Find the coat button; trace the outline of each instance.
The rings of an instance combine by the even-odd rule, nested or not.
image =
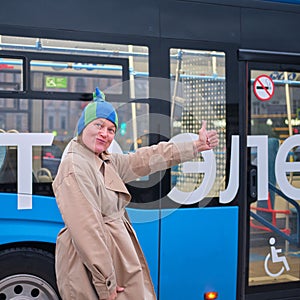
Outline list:
[[[108,288],[111,284],[111,281],[109,279],[107,282],[107,283]]]

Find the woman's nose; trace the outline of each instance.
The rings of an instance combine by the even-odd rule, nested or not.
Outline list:
[[[104,126],[100,128],[98,132],[98,134],[102,135],[103,136],[107,136],[108,131],[106,127],[105,128]]]

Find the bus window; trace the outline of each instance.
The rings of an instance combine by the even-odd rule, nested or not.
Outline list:
[[[1,97],[0,102],[1,113],[0,120],[0,127],[5,132],[16,130],[21,133],[52,133],[54,137],[53,144],[49,146],[34,146],[32,159],[33,175],[33,194],[53,195],[51,184],[56,176],[63,152],[70,141],[76,134],[76,124],[83,109],[87,104],[80,95],[90,95],[90,100],[96,87],[100,88],[106,95],[106,100],[112,103],[117,110],[119,119],[119,126],[115,140],[121,152],[126,153],[149,144],[149,102],[136,100],[149,97],[148,79],[149,65],[148,48],[143,46],[80,42],[45,39],[38,40],[31,38],[19,38],[2,36],[2,41],[7,41],[13,52],[9,58],[0,58],[0,66],[3,70],[0,75],[0,90],[23,90],[23,84],[28,94],[28,99],[7,98]],[[4,147],[1,153],[1,171],[0,177],[1,191],[17,193],[17,149]],[[28,56],[30,74],[22,75],[23,60],[12,56],[18,57],[19,48],[13,45],[25,43],[22,48],[24,57]],[[70,99],[66,96],[60,97],[62,93],[70,95]],[[31,81],[23,83],[23,78]],[[44,54],[50,51],[49,58]],[[53,92],[53,98],[49,98],[49,95]],[[146,177],[139,180],[148,181]],[[46,98],[42,99],[44,91]],[[8,189],[8,179],[11,183]],[[35,99],[38,94],[39,99]]]
[[[193,204],[197,206],[205,206],[215,201],[210,201],[219,195],[219,191],[225,189],[225,170],[226,158],[225,147],[226,143],[225,138],[226,125],[225,121],[226,117],[225,110],[226,95],[225,90],[226,83],[225,72],[225,55],[223,52],[180,49],[171,48],[170,53],[171,91],[172,98],[171,109],[171,124],[172,136],[185,133],[192,133],[197,134],[202,124],[202,120],[207,120],[207,129],[217,129],[219,136],[219,145],[214,151],[217,165],[215,182],[207,196],[197,203],[195,200],[190,203],[188,199],[187,202],[182,204]],[[179,166],[172,169],[172,187],[176,186],[179,190],[190,193],[198,189],[203,181],[204,176],[200,173],[183,173],[181,164]],[[196,161],[200,162],[204,160],[200,155]]]
[[[121,65],[97,64],[66,62],[58,61],[60,62],[44,61],[32,60],[30,64],[31,65],[32,79],[32,89],[37,91],[66,92],[74,91],[75,92],[89,93],[97,87],[102,90],[106,90],[106,93],[122,94],[122,74],[123,70]]]
[[[19,59],[7,58],[0,57],[0,90],[7,91],[22,91],[23,89],[23,84],[22,80],[23,76],[23,60]],[[0,107],[2,106],[0,102]]]
[[[63,152],[70,140],[76,136],[76,130],[77,122],[83,109],[89,102],[79,101],[51,100],[4,99],[10,109],[3,110],[3,116],[5,119],[5,123],[3,127],[3,132],[38,133],[51,133],[55,136],[52,146],[33,146],[33,153],[32,162],[33,170],[33,184],[37,187],[42,183],[48,183],[47,189],[52,195],[51,184],[57,173]],[[135,117],[132,116],[132,104],[111,102],[115,107],[118,113],[119,119],[119,128],[116,135],[116,141],[121,148],[122,152],[127,153],[135,150],[135,142],[138,148],[143,144],[148,144],[148,140],[145,136],[149,131],[148,104],[140,103],[135,104]],[[17,148],[12,146],[8,147],[1,146],[0,156],[0,179],[1,191],[7,191],[16,192],[17,174]],[[37,190],[41,193],[41,186],[37,189],[33,188],[33,194]],[[9,190],[4,188],[8,183],[10,184]]]

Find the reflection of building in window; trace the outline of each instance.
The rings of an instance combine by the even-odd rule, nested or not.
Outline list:
[[[66,130],[66,116],[61,116],[60,121],[60,129],[65,130]]]
[[[76,79],[75,90],[75,92],[81,92],[86,90],[86,80],[87,79],[83,78],[80,77]]]
[[[0,115],[0,129],[6,130],[5,129],[5,117],[2,115]]]
[[[48,115],[48,128],[49,130],[53,130],[54,128],[54,116],[50,115],[49,117]]]
[[[19,102],[19,109],[22,110],[28,110],[28,106],[29,102],[27,99],[20,99]]]
[[[16,129],[20,131],[21,131],[23,126],[22,125],[22,115],[18,114],[16,116]]]

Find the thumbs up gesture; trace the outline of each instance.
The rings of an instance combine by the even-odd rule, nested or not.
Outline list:
[[[199,129],[199,134],[198,139],[194,142],[195,150],[198,152],[209,150],[213,149],[214,148],[218,145],[219,141],[217,132],[214,130],[207,131],[206,127],[207,123],[206,121],[202,121],[202,126],[200,130]]]

